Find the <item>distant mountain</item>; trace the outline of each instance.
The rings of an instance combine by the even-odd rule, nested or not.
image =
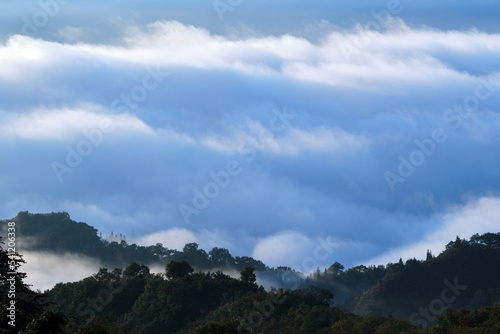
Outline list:
[[[416,333],[421,331],[413,325],[430,326],[425,333],[500,333],[500,232],[472,236],[469,240],[457,239],[447,244],[444,252],[435,257],[429,251],[426,261],[411,259],[381,266],[358,266],[345,270],[341,263],[336,262],[322,272],[318,270],[307,276],[287,267],[270,268],[261,262],[249,257],[233,257],[227,249],[216,247],[207,252],[194,243],[186,244],[182,251],[168,249],[160,244],[148,246],[129,245],[121,236],[119,242],[106,240],[98,236],[98,231],[87,224],[71,220],[68,213],[33,214],[21,211],[15,218],[2,221],[0,231],[5,232],[6,222],[14,220],[23,250],[62,253],[69,252],[95,257],[107,265],[92,276],[73,283],[59,283],[52,289],[45,291],[46,298],[23,316],[23,325],[33,319],[41,329],[44,321],[56,327],[68,322],[82,333],[242,333],[250,332],[275,333]],[[268,292],[255,284],[255,276],[274,282],[277,289],[286,281],[292,281],[296,290],[276,289]],[[166,270],[163,275],[150,274],[149,265],[163,266]],[[221,270],[241,272],[240,280],[224,275]],[[35,293],[29,292],[31,300],[41,300]],[[334,300],[341,304],[339,308],[331,306]],[[27,298],[24,305],[32,303]],[[25,333],[44,333],[34,331]],[[459,310],[464,308],[475,311]]]
[[[165,266],[170,260],[185,260],[198,270],[222,270],[239,272],[246,266],[254,267],[259,276],[269,282],[274,282],[276,287],[280,285],[284,275],[290,281],[299,283],[291,286],[305,286],[304,276],[288,267],[270,268],[260,261],[247,256],[233,257],[227,249],[215,247],[208,252],[202,249],[195,243],[187,243],[181,251],[167,248],[160,243],[148,246],[142,246],[134,244],[128,244],[123,236],[111,235],[105,238],[100,237],[97,229],[85,223],[73,221],[67,212],[43,214],[25,212],[19,212],[15,218],[0,221],[0,234],[6,231],[7,222],[11,221],[15,222],[19,237],[17,241],[19,248],[25,251],[35,251],[51,252],[57,254],[68,253],[79,254],[98,259],[100,263],[109,268],[124,268],[133,262],[153,266]],[[121,242],[113,241],[121,238]]]
[[[45,251],[57,253],[69,252],[96,258],[109,267],[124,267],[134,261],[145,264],[160,264],[165,265],[169,260],[185,259],[198,269],[205,269],[229,267],[239,270],[248,265],[252,265],[258,270],[264,271],[268,268],[261,262],[249,257],[232,257],[227,249],[214,247],[209,253],[201,249],[194,243],[186,244],[182,251],[175,250],[166,248],[160,243],[146,247],[127,243],[124,237],[119,237],[115,235],[111,235],[105,238],[99,237],[97,229],[85,223],[73,221],[67,212],[52,213],[48,214],[30,213],[26,211],[19,212],[17,216],[11,219],[1,221],[4,232],[8,221],[15,221],[19,237],[17,242],[21,249],[28,251]]]

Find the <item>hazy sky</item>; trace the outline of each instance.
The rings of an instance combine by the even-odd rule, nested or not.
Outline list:
[[[500,229],[500,30],[498,1],[349,1],[277,1],[245,0],[137,1],[9,0],[0,3],[0,218],[11,218],[21,211],[39,212],[68,211],[74,220],[87,222],[105,233],[125,233],[130,241],[146,244],[161,242],[172,249],[196,240],[205,250],[215,246],[228,248],[233,255],[250,255],[272,266],[289,265],[303,271],[312,263],[324,266],[337,261],[349,266],[398,260],[400,256],[423,258],[427,248],[439,252],[450,239]],[[328,248],[328,256],[318,256],[317,247]]]

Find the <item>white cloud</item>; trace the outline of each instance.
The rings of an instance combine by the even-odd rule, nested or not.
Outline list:
[[[253,121],[248,121],[247,128],[236,131],[226,136],[212,134],[201,140],[202,144],[214,150],[223,152],[240,153],[246,148],[252,148],[258,151],[265,151],[280,155],[297,155],[305,152],[322,153],[329,153],[365,147],[369,144],[369,140],[363,136],[352,134],[338,128],[329,128],[324,126],[306,130],[290,127],[283,135],[274,133],[268,128],[264,127],[261,123]]]
[[[315,241],[311,239],[302,233],[294,231],[284,231],[275,235],[263,238],[256,243],[251,257],[260,260],[270,267],[284,266],[288,266],[302,270],[302,262],[306,257],[314,255],[314,250],[317,245]]]
[[[164,247],[171,249],[176,249],[181,251],[185,244],[199,241],[194,232],[184,228],[178,228],[176,227],[171,229],[159,231],[152,234],[141,237],[136,240],[136,244],[147,245],[154,245],[158,243],[162,243]]]
[[[454,241],[457,236],[463,239],[467,239],[476,233],[481,234],[489,232],[500,232],[500,226],[500,198],[494,197],[483,197],[473,201],[462,207],[456,207],[451,210],[441,218],[441,226],[431,233],[426,236],[422,240],[406,246],[391,250],[381,255],[364,262],[364,264],[386,264],[390,262],[397,262],[401,256],[404,260],[412,258],[425,259],[427,250],[431,250],[435,256],[444,250],[447,243]]]
[[[0,126],[0,136],[6,139],[17,137],[29,139],[44,140],[64,140],[76,136],[80,136],[83,131],[99,130],[104,134],[116,131],[123,131],[135,133],[143,133],[150,134],[154,132],[150,127],[134,116],[129,114],[119,114],[106,112],[101,108],[95,105],[88,104],[76,108],[44,109],[38,109],[30,113],[7,115]]]
[[[95,259],[79,255],[69,254],[59,254],[39,252],[23,252],[22,254],[26,263],[21,266],[20,271],[27,273],[26,283],[31,284],[33,289],[38,289],[43,290],[52,288],[55,284],[60,283],[73,282],[89,276],[97,272],[102,265]]]
[[[312,130],[302,130],[293,128],[283,137],[278,140],[280,151],[284,154],[297,154],[303,151],[319,152],[324,153],[342,151],[357,148],[361,148],[367,145],[368,141],[365,137],[354,135],[338,128],[332,129],[325,127],[320,127]]]
[[[199,244],[199,248],[209,251],[214,247],[225,248],[229,249],[230,251],[238,248],[251,241],[247,236],[243,241],[240,237],[237,245],[235,245],[234,235],[230,236],[227,232],[219,229],[194,231],[184,228],[174,227],[167,230],[163,230],[133,239],[135,243],[148,246],[158,243],[162,243],[164,247],[171,249],[175,249],[182,251],[185,244],[194,242]]]
[[[205,29],[183,24],[176,21],[156,21],[144,29],[129,25],[123,38],[124,45],[65,44],[50,42],[19,35],[11,36],[0,50],[0,59],[3,64],[0,70],[0,77],[6,81],[21,81],[29,79],[40,70],[80,66],[82,62],[103,63],[109,66],[125,66],[129,64],[170,67],[186,66],[205,69],[228,69],[245,72],[250,75],[269,75],[336,86],[347,86],[368,89],[380,88],[380,82],[396,84],[421,85],[439,85],[447,81],[473,82],[475,78],[464,68],[455,68],[447,62],[450,55],[466,58],[470,64],[484,60],[484,56],[494,60],[500,55],[500,34],[491,34],[475,31],[440,31],[427,28],[410,28],[397,19],[388,29],[376,32],[360,27],[347,31],[329,31],[320,43],[313,43],[305,39],[289,35],[256,37],[232,38],[212,34]],[[66,27],[59,33],[71,40],[84,33],[80,28]],[[347,45],[355,51],[351,54],[342,49]]]
[[[289,266],[303,272],[308,272],[315,270],[317,266],[322,267],[330,265],[334,256],[333,250],[346,245],[339,240],[330,238],[324,239],[314,239],[300,232],[288,230],[282,231],[276,234],[259,238],[250,237],[247,232],[234,231],[230,233],[218,229],[194,231],[183,228],[174,227],[137,238],[133,242],[142,245],[153,245],[161,242],[165,248],[182,250],[185,244],[194,242],[198,243],[200,248],[209,251],[214,247],[227,248],[233,256],[242,255],[247,256],[249,255],[271,267],[284,266]],[[239,254],[242,249],[253,249],[252,254],[247,253]]]
[[[411,28],[400,23],[378,32],[366,32],[363,28],[346,30],[322,22],[323,38],[316,42],[290,35],[274,36],[252,33],[232,37],[214,35],[207,30],[171,21],[159,21],[145,28],[131,27],[123,33],[123,40],[109,44],[74,43],[85,36],[82,30],[70,28],[59,31],[70,43],[58,43],[17,35],[0,42],[0,84],[4,99],[1,112],[0,139],[4,151],[17,159],[7,159],[0,178],[4,187],[4,211],[15,213],[26,209],[51,212],[54,204],[92,224],[132,236],[168,228],[182,219],[177,204],[192,201],[192,187],[202,187],[221,158],[218,152],[237,153],[245,143],[266,154],[266,158],[246,169],[211,208],[201,214],[199,220],[218,226],[246,228],[247,238],[230,231],[230,238],[220,231],[192,231],[180,228],[161,231],[141,238],[143,244],[163,243],[167,247],[180,249],[188,242],[198,242],[204,250],[215,246],[241,250],[238,255],[247,255],[256,243],[255,254],[272,265],[301,265],[301,253],[286,245],[287,258],[271,241],[281,246],[287,240],[310,253],[312,240],[306,235],[281,233],[255,241],[247,234],[275,233],[284,229],[322,226],[329,234],[344,233],[343,237],[351,239],[356,232],[344,227],[353,222],[372,222],[360,236],[374,235],[372,240],[379,250],[380,240],[390,240],[395,218],[408,209],[409,226],[416,218],[410,216],[438,210],[444,201],[453,201],[467,191],[477,194],[496,186],[494,170],[498,164],[491,148],[498,142],[495,113],[485,122],[483,109],[494,110],[495,98],[482,102],[476,113],[478,121],[491,127],[489,132],[478,126],[474,133],[491,147],[463,147],[462,142],[450,139],[397,193],[391,194],[383,180],[383,168],[397,168],[397,155],[414,150],[413,141],[442,123],[440,109],[463,101],[462,91],[473,93],[478,81],[471,70],[479,66],[481,73],[497,71],[500,51],[500,34],[471,31],[442,31],[425,28]],[[59,149],[39,155],[41,145],[34,140],[55,141],[82,138],[82,131],[95,129],[103,117],[111,117],[118,131],[127,131],[94,161],[84,164],[72,173],[70,184],[54,187],[54,175],[39,177],[52,172],[49,162],[65,158]],[[117,91],[128,93],[146,73],[140,73],[147,66],[171,73],[170,80],[135,111],[139,115],[110,113],[109,108],[74,103],[73,99],[87,98],[98,103],[118,97]],[[304,112],[283,132],[273,134],[265,122],[249,121],[241,127],[221,133],[220,123],[229,120],[234,124],[244,124],[245,117],[262,120],[255,103],[286,104]],[[455,237],[458,231],[443,228],[442,234],[433,234],[420,243],[395,250],[376,261],[397,261],[401,253],[423,257],[427,248],[438,250]],[[340,47],[342,41],[351,43],[367,36],[370,40],[347,60]],[[480,174],[457,160],[470,155],[484,159]],[[282,170],[283,156],[309,154],[303,162]],[[437,201],[415,201],[412,194],[426,186]],[[355,152],[340,164],[324,164],[330,156],[345,151]],[[448,171],[446,180],[458,186],[452,189],[432,180],[444,170]],[[347,87],[374,90],[366,94],[338,88]],[[31,105],[43,106],[48,100],[57,105],[33,110]],[[8,140],[22,138],[32,142],[22,141],[22,148]],[[185,151],[178,142],[200,146]],[[468,121],[462,126],[468,130],[476,123]],[[30,189],[26,191],[26,177],[31,177]],[[372,137],[385,139],[372,145]],[[175,141],[174,145],[165,145],[165,139]],[[475,178],[463,183],[464,175]],[[318,171],[310,175],[304,174],[309,170]],[[375,211],[382,212],[372,221]],[[245,73],[243,77],[228,72]]]
[[[81,40],[94,35],[96,35],[100,32],[98,30],[87,27],[83,27],[65,26],[64,28],[60,29],[58,33],[61,38],[66,41],[70,42],[74,42],[81,41]]]

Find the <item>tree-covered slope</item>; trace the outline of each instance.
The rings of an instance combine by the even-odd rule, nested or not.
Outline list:
[[[424,331],[418,325],[429,326],[424,333],[498,333],[500,288],[500,232],[473,236],[468,240],[457,239],[448,244],[444,252],[435,257],[429,253],[425,262],[413,259],[377,266],[358,266],[345,270],[342,264],[335,262],[323,271],[317,270],[307,276],[287,267],[270,268],[251,257],[233,257],[227,249],[216,247],[207,252],[194,243],[186,244],[182,250],[172,250],[160,244],[148,246],[129,245],[125,242],[108,242],[100,238],[97,230],[87,224],[72,221],[67,213],[35,214],[20,212],[15,218],[3,221],[4,232],[8,221],[14,221],[24,249],[62,254],[68,252],[94,257],[106,265],[95,274],[76,282],[61,282],[42,295],[33,291],[23,283],[24,274],[19,271],[17,285],[23,293],[19,299],[19,329],[14,330],[2,319],[0,333],[50,333],[180,333],[395,333],[415,333]],[[8,285],[7,274],[9,257],[4,246],[1,250],[2,269],[1,281],[4,291]],[[258,277],[273,280],[277,287],[267,291],[255,284]],[[149,265],[161,266],[166,269],[160,274],[151,274]],[[280,283],[292,281],[295,290],[280,289]],[[241,273],[239,278],[229,277],[223,270]],[[16,254],[16,269],[22,263],[21,254]],[[7,313],[4,307],[0,312],[4,317]],[[333,295],[338,306],[333,306]],[[4,297],[3,304],[9,301]]]
[[[432,319],[446,307],[455,308],[472,308],[491,305],[500,298],[500,233],[487,233],[483,235],[475,235],[469,240],[462,240],[458,238],[447,245],[445,251],[436,257],[430,257],[425,261],[410,260],[388,265],[386,275],[367,291],[348,304],[350,310],[362,315],[392,315],[411,319],[416,322],[423,324],[430,324]]]

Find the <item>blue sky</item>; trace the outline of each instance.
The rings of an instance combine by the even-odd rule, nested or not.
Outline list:
[[[160,243],[175,249],[187,242],[197,241],[205,250],[215,246],[228,248],[234,255],[251,255],[272,266],[288,265],[307,272],[306,260],[311,257],[319,267],[338,261],[347,265],[394,262],[401,256],[423,258],[428,248],[438,253],[451,238],[499,230],[500,145],[500,27],[497,20],[500,7],[496,1],[373,1],[368,4],[360,1],[219,1],[219,14],[211,1],[48,1],[3,1],[0,7],[0,188],[0,217],[9,219],[21,211],[39,212],[68,211],[74,220],[87,222],[105,233],[125,233],[130,240],[143,244]],[[328,257],[317,257],[314,250],[327,241],[332,249]]]

